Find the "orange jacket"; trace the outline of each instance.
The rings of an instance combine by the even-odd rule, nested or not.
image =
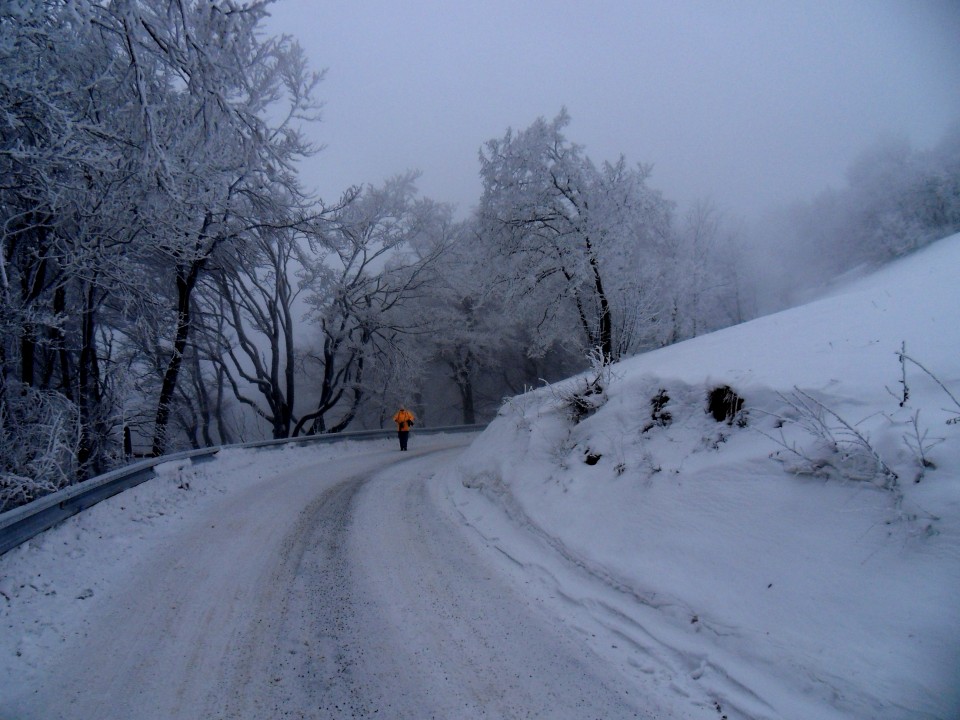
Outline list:
[[[401,408],[393,417],[393,421],[397,424],[399,432],[407,431],[414,423],[415,417],[411,412],[403,408]]]

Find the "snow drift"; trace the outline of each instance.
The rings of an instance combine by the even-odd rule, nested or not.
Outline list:
[[[626,678],[672,700],[680,714],[706,709],[731,718],[956,718],[960,713],[960,326],[956,320],[960,306],[960,234],[939,242],[815,302],[627,360],[600,374],[545,387],[506,402],[497,418],[447,474],[445,489],[461,517],[476,528],[482,541],[515,560],[523,575],[539,577],[544,601],[620,668]],[[708,411],[708,396],[718,389],[736,399],[718,421]]]

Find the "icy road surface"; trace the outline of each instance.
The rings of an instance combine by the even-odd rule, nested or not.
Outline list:
[[[13,707],[0,708],[0,718],[36,719],[311,718],[612,718],[649,717],[611,671],[472,545],[433,500],[427,486],[437,467],[455,457],[473,437],[422,438],[407,455],[381,445],[358,457],[334,459],[317,468],[268,473],[239,492],[227,492],[211,513],[187,518],[153,547],[138,547],[136,563],[107,596],[90,598],[91,608],[76,628],[64,628],[63,648],[45,670],[14,691]]]

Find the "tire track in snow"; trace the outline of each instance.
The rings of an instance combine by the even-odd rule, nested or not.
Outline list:
[[[260,720],[267,718],[516,718],[525,717],[614,718],[649,717],[627,690],[570,631],[558,625],[479,556],[427,491],[435,468],[470,439],[435,441],[404,455],[381,451],[315,468],[270,475],[218,503],[216,521],[197,515],[139,549],[122,585],[93,599],[97,606],[38,684],[25,689],[25,699],[14,715],[20,720],[98,718]]]
[[[410,462],[403,480],[381,476],[371,480],[357,497],[355,525],[351,526],[351,551],[364,561],[355,565],[352,577],[358,595],[367,598],[368,622],[375,624],[378,647],[387,650],[367,656],[367,672],[385,704],[377,708],[382,716],[401,718],[443,717],[472,718],[650,718],[642,702],[566,628],[553,622],[541,607],[504,579],[499,568],[483,560],[434,501],[430,486],[436,466]]]
[[[332,717],[358,705],[359,695],[350,684],[350,657],[340,645],[350,624],[351,604],[341,580],[347,571],[342,548],[355,494],[365,481],[361,476],[344,481],[325,491],[303,511],[294,530],[285,541],[276,570],[266,583],[256,620],[242,638],[237,671],[228,681],[222,694],[227,700],[225,718],[253,718],[316,717],[323,711]]]

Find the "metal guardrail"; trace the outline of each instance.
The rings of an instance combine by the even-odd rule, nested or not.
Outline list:
[[[70,517],[116,494],[147,481],[155,476],[153,469],[156,465],[179,460],[203,461],[212,459],[221,450],[239,448],[248,449],[278,447],[292,444],[331,443],[349,440],[370,440],[396,436],[396,430],[369,430],[297,437],[220,446],[181,452],[140,461],[73,485],[35,500],[27,504],[0,514],[0,555],[21,544]],[[482,431],[486,425],[461,425],[435,428],[416,428],[410,435],[426,435],[475,432]]]

